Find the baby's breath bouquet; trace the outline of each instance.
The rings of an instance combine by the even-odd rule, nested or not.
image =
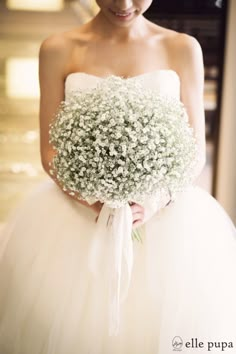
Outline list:
[[[97,201],[104,203],[98,219],[102,223],[101,232],[96,234],[91,259],[96,265],[92,269],[99,268],[94,259],[105,260],[102,253],[110,239],[113,243],[111,247],[112,259],[113,264],[106,268],[110,270],[111,308],[111,332],[116,334],[119,326],[119,312],[120,292],[126,294],[130,280],[133,256],[132,251],[132,216],[129,203],[134,202],[141,203],[149,197],[159,197],[162,190],[168,190],[172,197],[191,182],[193,168],[196,158],[196,146],[193,132],[188,123],[187,115],[183,104],[177,99],[173,97],[163,96],[154,90],[145,89],[138,80],[127,80],[114,76],[110,76],[91,89],[76,90],[61,104],[55,118],[50,127],[50,141],[56,151],[51,167],[51,172],[63,186],[64,190],[76,195],[91,204]],[[113,215],[112,229],[107,238],[103,237],[107,231],[107,218]],[[126,286],[121,290],[121,268],[127,275]],[[104,271],[99,274],[104,276]]]
[[[188,125],[186,112],[182,103],[177,98],[162,96],[153,90],[148,89],[144,90],[140,83],[134,80],[124,80],[118,77],[112,76],[103,80],[95,88],[82,91],[78,90],[71,94],[67,100],[62,102],[58,113],[50,128],[50,141],[56,151],[52,164],[51,174],[55,174],[65,190],[72,194],[78,192],[81,198],[91,204],[98,200],[115,208],[121,206],[130,201],[141,202],[148,196],[163,188],[168,188],[172,196],[177,192],[183,189],[191,180],[191,172],[196,158],[196,147],[192,129]]]

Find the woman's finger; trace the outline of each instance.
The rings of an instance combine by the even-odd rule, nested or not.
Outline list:
[[[144,218],[144,214],[142,213],[137,213],[133,214],[133,222],[138,220],[142,220]]]
[[[133,228],[134,229],[135,229],[141,225],[143,221],[144,220],[136,220],[138,221],[133,222],[132,226]]]
[[[138,204],[134,203],[134,204],[130,206],[131,208],[132,213],[140,212],[144,212],[144,210],[143,206],[142,206]]]

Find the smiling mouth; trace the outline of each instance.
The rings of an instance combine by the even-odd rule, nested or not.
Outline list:
[[[117,12],[110,9],[110,12],[114,15],[119,18],[121,18],[125,19],[130,17],[135,11],[123,12]]]

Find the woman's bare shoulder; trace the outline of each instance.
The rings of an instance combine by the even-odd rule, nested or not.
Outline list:
[[[173,65],[177,67],[183,67],[191,65],[194,61],[198,61],[202,62],[202,50],[200,44],[196,38],[188,34],[174,31],[167,35],[165,39],[167,49],[170,55],[173,59]]]
[[[64,32],[62,33],[58,33],[50,35],[50,36],[43,40],[43,41],[40,46],[40,52],[49,52],[53,53],[58,54],[64,53],[70,49],[72,43],[71,42],[71,38]]]
[[[151,36],[154,40],[156,44],[156,53],[160,58],[160,53],[165,53],[164,56],[167,59],[168,63],[167,65],[172,68],[178,72],[180,72],[184,69],[186,72],[186,67],[190,69],[195,65],[201,66],[203,61],[202,54],[202,50],[198,40],[194,37],[188,34],[180,32],[160,26],[156,24],[149,22]]]
[[[182,49],[193,50],[199,49],[200,45],[196,38],[188,34],[180,32],[167,28],[154,24],[153,24],[152,28],[154,33],[171,49],[176,50]]]
[[[194,37],[188,34],[179,32],[174,32],[168,39],[170,46],[174,49],[172,50],[179,51],[181,50],[193,52],[191,51],[197,51],[201,50],[201,47],[197,39]]]
[[[70,30],[64,32],[53,34],[48,37],[44,39],[40,46],[39,53],[39,59],[41,67],[47,67],[49,70],[56,65],[60,71],[62,76],[65,76],[70,69],[71,62],[71,58],[73,54],[74,49],[79,47],[83,43],[88,39],[82,25],[81,28],[74,28]]]
[[[200,44],[199,43],[196,38],[188,34],[180,32],[152,23],[149,20],[149,23],[152,35],[157,39],[157,42],[161,41],[161,42],[168,50],[174,54],[178,53],[182,50],[193,51],[197,51],[201,50]]]
[[[86,41],[88,36],[85,29],[85,26],[82,25],[82,26],[74,28],[71,29],[60,33],[53,34],[48,37],[44,39],[40,46],[40,52],[49,52],[54,53],[57,55],[67,54],[71,52],[73,50],[74,46],[84,42]]]
[[[62,34],[54,34],[44,39],[40,46],[39,53],[39,60],[42,66],[52,63],[57,63],[57,64],[61,63],[66,62],[66,61],[70,52],[70,46],[71,48],[70,41]]]

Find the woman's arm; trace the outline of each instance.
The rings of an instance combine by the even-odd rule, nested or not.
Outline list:
[[[50,164],[55,154],[55,152],[49,142],[49,125],[54,117],[59,107],[60,102],[64,99],[64,78],[68,70],[67,66],[69,62],[71,51],[71,49],[65,39],[60,36],[52,36],[42,42],[39,53],[39,72],[40,94],[40,152],[42,165],[45,171],[62,190],[67,196],[89,207],[97,213],[101,210],[102,204],[98,202],[90,206],[87,202],[80,200],[75,196],[71,196],[68,192],[63,191],[61,183],[56,178],[50,174]]]
[[[167,52],[172,61],[172,66],[179,75],[180,79],[181,99],[186,108],[189,119],[189,122],[194,131],[198,147],[198,162],[196,165],[194,172],[195,180],[200,174],[205,164],[206,156],[205,125],[204,102],[204,69],[202,51],[198,41],[193,37],[181,33],[173,36],[167,44]],[[135,203],[130,207],[134,209],[132,211],[135,218],[133,226],[138,227],[143,221],[145,214],[145,208]]]
[[[175,58],[176,70],[180,76],[181,84],[181,100],[185,105],[188,115],[190,125],[193,127],[197,141],[199,154],[199,159],[194,172],[195,179],[199,176],[205,164],[206,156],[205,124],[204,103],[204,69],[202,51],[199,43],[195,38],[185,34],[177,34],[178,39],[175,43]]]

